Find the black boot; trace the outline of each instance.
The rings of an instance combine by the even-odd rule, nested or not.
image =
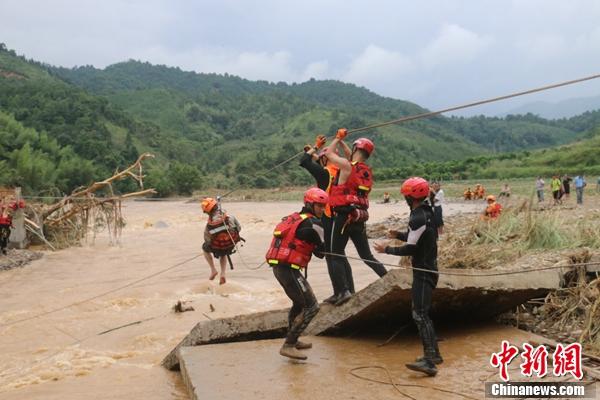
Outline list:
[[[335,304],[338,298],[338,294],[333,294],[333,295],[323,300],[324,303],[331,304]]]
[[[432,361],[434,365],[438,365],[443,363],[444,360],[443,359],[440,354],[438,354],[433,357],[432,357],[431,361]],[[425,360],[425,357],[423,356],[416,359],[416,362],[419,362]]]
[[[343,304],[349,300],[352,296],[352,292],[351,294],[350,291],[346,290],[342,292],[337,296],[337,299],[335,303],[336,306],[339,306]]]
[[[442,364],[443,363],[443,359],[440,353],[438,344],[438,340],[436,339],[433,344],[433,350],[428,350],[431,354],[430,358],[432,362],[436,365]],[[425,356],[416,359],[417,363],[418,362],[425,359]]]
[[[430,377],[434,377],[437,373],[437,369],[434,363],[429,358],[422,357],[416,361],[412,363],[405,364],[408,369],[424,373]]]

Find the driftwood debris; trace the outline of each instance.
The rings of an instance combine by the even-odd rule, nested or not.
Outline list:
[[[176,304],[172,307],[173,311],[177,313],[181,313],[195,310],[193,306],[187,305],[186,306],[187,301],[178,300]]]
[[[154,189],[144,189],[143,160],[155,157],[149,153],[144,153],[130,166],[122,171],[117,171],[110,177],[102,181],[96,182],[85,188],[78,188],[54,204],[37,207],[31,210],[32,218],[26,220],[28,230],[40,238],[46,243],[50,242],[52,247],[62,248],[74,244],[87,237],[90,232],[94,234],[103,228],[107,228],[111,244],[119,241],[124,222],[121,211],[121,201],[127,198],[157,193]],[[127,179],[133,179],[140,190],[124,194],[115,194],[113,183]]]

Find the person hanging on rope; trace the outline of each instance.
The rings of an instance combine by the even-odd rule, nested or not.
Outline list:
[[[429,184],[425,179],[418,177],[413,177],[403,183],[400,191],[411,210],[407,232],[390,231],[388,236],[406,242],[404,246],[392,247],[384,243],[375,243],[374,247],[377,252],[401,256],[412,256],[412,267],[437,272],[437,229],[432,208],[425,201],[430,192]],[[422,372],[430,376],[435,376],[437,372],[436,364],[441,364],[443,360],[440,354],[433,323],[429,316],[432,300],[433,289],[437,286],[438,274],[423,271],[413,270],[412,297],[412,316],[417,326],[424,347],[424,356],[405,366],[412,370]]]
[[[335,153],[334,149],[346,136],[348,132],[344,127],[337,131],[336,137],[328,148],[325,154],[331,162],[339,168],[339,172],[336,177],[331,188],[330,203],[333,213],[333,221],[331,231],[331,253],[340,255],[333,255],[331,259],[333,273],[331,277],[334,292],[339,294],[331,301],[338,306],[350,299],[354,285],[351,268],[345,261],[345,248],[349,239],[353,242],[361,259],[381,277],[388,272],[382,263],[375,259],[370,250],[366,232],[367,210],[369,206],[368,196],[373,184],[373,175],[370,167],[365,163],[374,150],[374,145],[372,141],[366,138],[360,138],[354,141],[350,160],[341,157]]]
[[[226,284],[226,269],[228,258],[235,250],[235,246],[242,238],[240,237],[241,225],[234,216],[228,215],[219,208],[217,200],[213,198],[204,198],[201,203],[201,207],[204,213],[208,214],[208,219],[204,234],[204,243],[202,247],[205,258],[211,269],[209,280],[214,280],[218,274],[214,263],[213,256],[219,259],[221,272],[219,284]]]
[[[331,162],[330,164],[323,148],[326,142],[325,135],[317,135],[314,148],[309,145],[304,147],[305,153],[301,156],[300,165],[304,168],[315,178],[317,186],[328,194],[330,194],[332,184],[339,171],[338,167]],[[326,252],[331,252],[331,241],[332,213],[330,205],[328,203],[321,219],[324,228],[325,236],[325,244]],[[325,257],[330,278],[333,282],[334,270],[331,255],[326,255]],[[323,301],[330,304],[336,303],[339,293],[334,285],[334,294]],[[347,159],[351,159],[351,151],[345,142],[340,142],[344,154]],[[344,271],[352,271],[348,260],[344,257]],[[349,289],[351,293],[355,292],[354,285],[351,281]],[[336,148],[336,155],[338,153]]]
[[[319,310],[318,303],[310,285],[301,272],[306,269],[313,254],[319,258],[323,258],[324,244],[324,230],[320,219],[323,214],[329,197],[326,192],[318,188],[310,188],[304,194],[304,206],[300,212],[296,212],[286,217],[275,227],[271,244],[266,254],[266,262],[271,266],[275,277],[293,303],[288,315],[288,332],[284,343],[280,350],[280,355],[294,359],[304,360],[308,357],[297,350],[310,349],[312,344],[299,341],[299,337]]]

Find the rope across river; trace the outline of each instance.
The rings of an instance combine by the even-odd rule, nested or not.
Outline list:
[[[547,85],[535,88],[495,97],[450,107],[444,109],[411,115],[388,121],[369,125],[363,127],[350,129],[348,131],[348,135],[355,133],[382,127],[440,115],[444,113],[460,110],[486,104],[535,93],[575,84],[600,78],[600,74],[595,74],[589,76]],[[303,154],[304,150],[295,154],[287,159],[282,161],[262,173],[266,174],[292,161]],[[240,186],[225,193],[220,197],[226,197],[240,189]]]

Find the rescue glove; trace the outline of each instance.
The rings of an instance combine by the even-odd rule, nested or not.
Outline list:
[[[337,139],[342,140],[347,136],[348,132],[349,131],[345,128],[341,128],[337,130],[336,137]]]
[[[327,140],[325,136],[323,135],[318,135],[316,138],[314,147],[318,150],[319,149],[324,146]]]

